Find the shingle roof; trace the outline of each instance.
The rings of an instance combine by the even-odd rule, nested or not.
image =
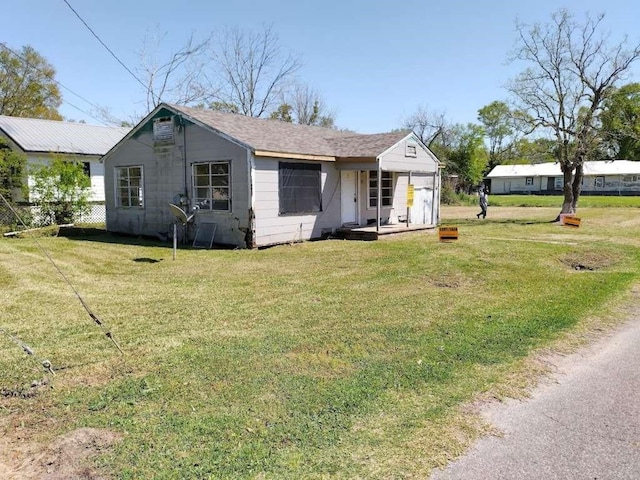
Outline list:
[[[519,177],[562,176],[560,164],[553,162],[546,163],[527,165],[497,165],[487,176],[488,178],[507,177]],[[618,160],[612,161],[588,161],[584,162],[584,175],[613,175],[640,174],[640,161]]]
[[[234,139],[255,150],[283,153],[340,157],[375,157],[406,137],[410,132],[401,132],[381,134],[359,134],[320,127],[294,124],[276,120],[248,117],[243,115],[172,105],[167,106]]]
[[[91,125],[80,123],[16,117],[0,116],[0,134],[8,137],[20,147],[24,152],[40,152],[91,155],[103,155],[129,132],[130,128]]]

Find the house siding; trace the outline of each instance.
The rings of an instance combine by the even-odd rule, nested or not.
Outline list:
[[[301,162],[300,160],[286,159],[272,159],[260,157],[256,157],[254,174],[255,184],[255,238],[256,246],[264,246],[319,238],[339,226],[341,221],[340,188],[340,173],[332,162],[321,162],[322,212],[307,214],[279,214],[279,162]]]
[[[163,238],[169,235],[175,219],[169,208],[169,203],[179,204],[180,195],[186,193],[188,201],[182,208],[191,211],[193,194],[191,168],[194,163],[213,161],[229,161],[231,166],[231,212],[212,212],[199,210],[195,216],[193,225],[188,227],[187,238],[192,239],[198,224],[205,222],[217,224],[214,242],[224,244],[243,246],[248,225],[249,211],[248,174],[246,149],[214,134],[197,125],[188,123],[179,129],[174,127],[174,145],[154,147],[152,132],[143,130],[121,144],[119,148],[109,156],[106,162],[105,181],[107,209],[107,231],[119,233],[153,236]],[[144,208],[117,208],[115,204],[115,168],[138,165],[143,166]]]
[[[426,150],[422,146],[417,140],[411,136],[400,142],[383,154],[380,158],[380,165],[383,170],[398,172],[418,172],[425,173],[436,172],[438,169],[438,163],[435,158]],[[416,156],[407,156],[407,145],[415,147]]]

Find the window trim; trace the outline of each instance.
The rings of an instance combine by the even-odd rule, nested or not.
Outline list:
[[[192,162],[191,169],[193,200],[195,206],[198,206],[203,213],[232,213],[232,160],[211,160],[209,161]],[[211,185],[211,179],[212,175],[210,166],[214,164],[227,164],[227,173],[228,185],[225,187],[216,187],[219,188],[227,188],[227,209],[214,209],[213,206],[214,202],[212,192],[213,185]],[[209,179],[209,184],[205,186],[203,185],[196,185],[196,180],[197,176],[195,172],[195,168],[200,165],[209,165],[209,171],[208,175]],[[209,196],[206,200],[211,202],[211,208],[203,208],[198,201],[197,190],[199,188],[209,188]],[[219,177],[223,175],[215,175]]]
[[[525,186],[533,186],[534,182],[534,178],[532,177],[526,177],[525,180]]]
[[[369,170],[367,177],[367,210],[373,210],[377,208],[377,185],[372,187],[372,173],[377,176],[378,170]],[[381,208],[393,208],[394,190],[394,172],[390,171],[386,171],[382,170],[382,179],[384,183],[384,175],[389,175],[390,185],[390,195],[388,196],[382,195]],[[389,203],[385,205],[385,199],[388,197]],[[386,190],[383,183],[381,190],[382,191]],[[375,196],[371,195],[372,191],[376,192]],[[371,205],[373,199],[375,199],[374,205]]]
[[[323,188],[322,175],[323,173],[322,164],[318,162],[305,162],[283,161],[278,161],[278,216],[299,215],[315,215],[323,212]],[[283,204],[284,196],[282,191],[283,185],[283,168],[287,167],[295,169],[298,168],[305,170],[317,172],[317,176],[318,180],[317,185],[317,192],[319,203],[316,211],[315,207],[311,209],[299,210],[292,211]],[[290,167],[295,164],[298,167]]]
[[[116,208],[127,209],[144,209],[145,203],[144,195],[145,191],[144,184],[144,169],[143,165],[123,165],[114,167],[114,178],[115,200]],[[139,192],[137,196],[139,203],[138,205],[132,205],[131,199],[135,197],[131,193],[131,189],[137,187],[131,187],[131,176],[130,171],[137,168],[140,169],[140,185],[138,186]],[[121,187],[119,180],[123,178],[118,174],[125,169],[127,173],[126,177],[128,185],[125,187]],[[124,199],[121,195],[121,188],[126,188],[128,191],[128,205],[124,205],[122,201]]]
[[[594,182],[594,188],[604,188],[605,184],[605,180],[604,176],[596,176]]]

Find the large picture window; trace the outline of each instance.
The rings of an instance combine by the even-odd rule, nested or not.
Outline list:
[[[313,213],[322,211],[321,172],[321,165],[318,163],[299,163],[279,162],[279,214],[304,213]]]
[[[382,199],[381,203],[382,207],[388,207],[392,206],[393,200],[393,172],[382,171],[381,179],[382,179],[381,187]],[[378,172],[374,170],[369,172],[369,207],[374,209],[377,205],[378,185]]]
[[[143,207],[143,170],[142,166],[129,166],[127,167],[118,167],[115,169],[116,181],[116,207]]]
[[[231,196],[230,187],[231,183],[230,170],[230,162],[226,161],[219,162],[210,162],[193,164],[193,187],[196,205],[202,210],[221,211],[227,212],[231,210]]]

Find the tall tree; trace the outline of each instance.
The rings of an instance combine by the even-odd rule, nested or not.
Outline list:
[[[411,130],[417,134],[425,145],[431,149],[435,144],[439,143],[444,145],[448,142],[444,139],[450,127],[449,123],[444,112],[433,111],[424,106],[419,106],[417,111],[408,117],[404,122],[404,127]]]
[[[152,34],[148,33],[139,52],[140,64],[138,70],[142,75],[146,86],[145,93],[145,102],[146,112],[150,111],[163,101],[181,105],[202,104],[210,102],[215,96],[216,88],[209,79],[205,68],[207,63],[205,56],[210,44],[210,37],[198,40],[192,32],[183,45],[176,49],[171,50],[164,58],[159,58],[158,51],[167,34],[156,31]]]
[[[0,42],[0,115],[61,120],[62,116],[58,113],[58,109],[62,102],[62,98],[58,85],[55,80],[55,69],[49,62],[30,46],[25,46],[17,52]]]
[[[580,195],[584,161],[596,158],[602,139],[601,113],[605,103],[631,66],[640,56],[640,44],[628,45],[627,39],[609,46],[609,38],[602,30],[603,14],[594,18],[588,15],[582,23],[577,22],[569,12],[564,9],[552,14],[550,23],[531,25],[517,24],[518,42],[513,59],[523,61],[529,66],[512,81],[508,87],[515,99],[515,107],[526,114],[531,131],[547,134],[555,141],[555,156],[560,165],[564,179],[564,198],[561,213],[575,213]]]
[[[508,161],[514,145],[517,139],[515,135],[516,130],[514,116],[507,103],[500,101],[495,101],[478,110],[478,119],[482,124],[489,145],[488,154],[489,157],[488,168],[490,170],[497,165],[504,163]]]
[[[479,125],[469,123],[465,125],[457,124],[452,126],[450,133],[451,142],[448,147],[447,158],[445,162],[445,172],[457,175],[459,182],[459,187],[470,193],[482,181],[484,173],[488,164],[488,156],[484,141],[485,134],[483,128]]]
[[[277,36],[270,27],[265,27],[261,32],[257,33],[234,29],[226,30],[213,49],[212,56],[219,74],[220,91],[215,94],[216,101],[224,105],[232,105],[243,115],[258,117],[269,114],[276,108],[279,100],[301,66],[300,61],[292,54],[284,52]]]
[[[604,133],[604,154],[606,158],[617,159],[640,160],[640,83],[632,83],[615,90],[605,103],[604,111],[602,115],[602,126]]]
[[[280,105],[277,110],[271,113],[271,118],[278,119],[304,125],[311,125],[331,128],[335,128],[335,114],[327,108],[319,93],[308,85],[298,82],[292,88],[288,89],[283,93]]]

